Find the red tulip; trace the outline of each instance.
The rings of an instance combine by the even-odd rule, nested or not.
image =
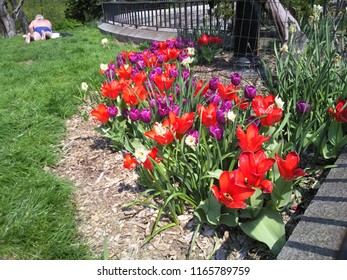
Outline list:
[[[298,177],[308,175],[302,169],[298,168],[297,167],[299,163],[300,159],[298,154],[294,151],[293,151],[289,153],[288,153],[285,160],[279,157],[277,154],[275,155],[277,164],[280,174],[284,179],[284,180],[289,181],[296,179]]]
[[[207,108],[200,104],[198,104],[198,111],[199,115],[202,119],[202,123],[207,127],[214,126],[218,124],[217,117],[217,107],[214,103],[210,103],[208,107]]]
[[[137,160],[128,153],[128,154],[125,155],[125,159],[123,164],[124,168],[131,169],[136,168],[137,164],[138,164]]]
[[[169,60],[176,60],[181,52],[181,51],[175,48],[168,48],[164,51],[167,56],[168,56]]]
[[[164,145],[170,144],[174,140],[174,136],[172,132],[170,127],[170,123],[169,119],[165,119],[163,123],[161,124],[156,122],[153,126],[153,130],[145,132],[144,135],[154,140],[159,143],[159,144]]]
[[[107,123],[110,117],[109,112],[108,114],[107,106],[105,104],[101,104],[91,112],[91,115],[95,116],[101,123]]]
[[[177,134],[181,134],[181,135],[185,133],[192,127],[194,120],[194,112],[189,113],[185,113],[180,117],[176,116],[172,111],[169,113],[169,117],[170,123],[172,127],[172,131],[176,132]]]
[[[339,98],[336,100],[336,104],[335,111],[333,108],[329,108],[329,113],[336,121],[337,122],[347,122],[347,107],[346,102],[344,98]]]
[[[197,44],[200,45],[208,45],[210,41],[208,35],[205,34],[203,35],[197,40]]]
[[[120,79],[122,79],[126,80],[131,78],[132,67],[133,66],[125,64],[127,65],[123,65],[119,67],[120,68],[115,70],[118,75]]]
[[[172,77],[170,78],[168,73],[164,73],[162,74],[155,74],[154,77],[154,81],[159,90],[162,91],[169,89],[172,85],[175,79],[176,78]]]
[[[272,190],[272,182],[267,180],[263,180],[265,174],[272,166],[275,162],[275,159],[267,158],[264,151],[261,150],[255,153],[249,151],[245,151],[240,154],[238,163],[239,169],[244,177],[243,179],[245,184],[248,186],[263,189],[264,193],[270,193]]]
[[[101,89],[101,92],[104,97],[112,99],[116,99],[121,91],[123,90],[124,86],[124,84],[123,83],[116,80],[112,80],[111,82],[104,82]]]
[[[269,137],[271,136],[264,137],[263,135],[259,135],[259,131],[257,126],[256,125],[252,123],[247,128],[245,133],[239,125],[237,129],[236,130],[236,134],[239,140],[239,147],[244,151],[250,151],[255,152],[261,149],[262,144],[271,138]]]
[[[199,80],[201,81],[196,81],[195,83],[195,87],[194,96],[195,96],[200,93],[201,96],[204,96],[208,90],[209,88],[209,84],[207,83],[203,89],[204,84],[205,84],[203,80]]]
[[[225,204],[229,208],[244,208],[248,205],[243,201],[247,199],[256,191],[254,189],[250,188],[243,184],[238,183],[239,180],[237,178],[240,174],[240,170],[235,170],[231,172],[225,171],[220,175],[219,181],[219,189],[217,186],[213,185],[211,189],[213,193],[218,201]]]
[[[282,111],[284,111],[280,108],[275,107],[275,98],[273,95],[269,95],[264,97],[260,95],[257,95],[252,101],[252,106],[255,113],[258,117],[261,117],[261,124],[264,126],[270,126],[276,123],[281,120],[282,116]]]
[[[125,103],[126,103],[133,106],[139,104],[140,101],[146,99],[148,95],[148,93],[144,87],[142,86],[137,86],[133,87],[133,88],[129,86],[124,88],[122,96]]]
[[[145,72],[143,71],[136,73],[132,79],[133,82],[138,86],[144,86],[144,83],[147,78],[147,76]]]
[[[221,98],[230,100],[234,100],[236,104],[237,98],[237,90],[241,89],[239,88],[241,87],[236,87],[235,85],[231,84],[230,85],[226,87],[226,86],[220,83],[218,86],[218,94],[219,94]]]
[[[149,153],[145,162],[143,162],[143,166],[147,169],[152,170],[153,166],[149,158],[151,158],[157,162],[158,162],[158,163],[162,161],[162,158],[157,158],[158,150],[158,148],[157,147],[153,147],[151,151]]]

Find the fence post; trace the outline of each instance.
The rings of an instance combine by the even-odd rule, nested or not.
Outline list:
[[[241,0],[236,2],[235,22],[234,31],[235,40],[234,43],[234,54],[235,58],[247,63],[247,59],[246,60],[241,58],[252,58],[258,55],[258,42],[260,30],[260,26],[261,4],[256,0]]]

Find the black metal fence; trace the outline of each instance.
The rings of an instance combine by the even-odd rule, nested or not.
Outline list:
[[[184,29],[189,30],[200,28],[207,29],[218,28],[225,30],[232,22],[231,18],[222,18],[212,14],[213,4],[220,1],[197,0],[183,1],[178,1],[166,0],[164,1],[127,1],[105,2],[103,3],[104,17],[104,21],[115,24],[117,23],[123,25],[131,25],[136,27],[143,26],[155,28],[157,30],[164,28],[174,30]]]
[[[222,36],[226,48],[233,46],[235,35],[239,34],[239,38],[247,37],[248,41],[257,41],[260,34],[264,37],[272,38],[272,41],[276,36],[276,31],[264,9],[262,7],[262,1],[258,0],[236,0],[232,1],[218,0],[193,0],[185,1],[162,0],[158,1],[107,1],[102,3],[104,15],[103,21],[112,24],[124,26],[132,26],[136,28],[146,27],[156,30],[168,30],[177,32],[179,36],[184,35],[191,34],[197,31],[201,33],[205,32],[217,35]],[[251,46],[256,45],[252,42],[249,42]],[[252,46],[252,52],[257,51]],[[259,22],[261,26],[259,29]]]
[[[124,26],[132,26],[136,28],[148,28],[156,30],[164,30],[177,31],[178,36],[190,34],[196,32],[200,34],[204,32],[221,36],[224,40],[225,48],[233,49],[236,54],[240,53],[240,56],[257,55],[260,50],[269,49],[273,42],[277,37],[277,31],[272,21],[272,17],[264,7],[266,0],[190,0],[186,1],[178,0],[159,0],[155,1],[131,0],[123,1],[105,1],[102,3],[103,11],[103,21],[112,24]],[[326,0],[324,6],[324,10],[329,5],[339,5],[340,2],[347,2],[338,0],[330,1]],[[304,11],[318,1],[309,0],[300,8]],[[299,2],[296,0],[280,0],[289,10],[291,3]],[[298,9],[293,9],[292,14],[298,13]],[[242,49],[237,47],[242,45]]]

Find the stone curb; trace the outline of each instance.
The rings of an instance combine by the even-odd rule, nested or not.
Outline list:
[[[284,247],[276,259],[281,260],[333,260],[339,257],[339,250],[342,244],[347,231],[347,150],[346,147],[335,163],[336,167],[331,170],[319,189],[316,195],[298,224]]]

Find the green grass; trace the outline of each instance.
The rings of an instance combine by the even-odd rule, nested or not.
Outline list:
[[[79,88],[82,81],[90,81],[90,78],[101,79],[98,69],[100,63],[107,63],[114,60],[116,53],[128,47],[124,45],[117,45],[109,50],[101,46],[101,39],[105,37],[94,27],[81,27],[70,31],[74,36],[43,41],[33,42],[27,46],[22,37],[8,38],[0,38],[0,120],[0,259],[85,259],[90,258],[89,250],[83,243],[76,229],[75,216],[76,209],[71,200],[74,187],[67,182],[44,170],[44,166],[50,166],[58,162],[59,156],[59,144],[65,135],[64,121],[77,111]]]

